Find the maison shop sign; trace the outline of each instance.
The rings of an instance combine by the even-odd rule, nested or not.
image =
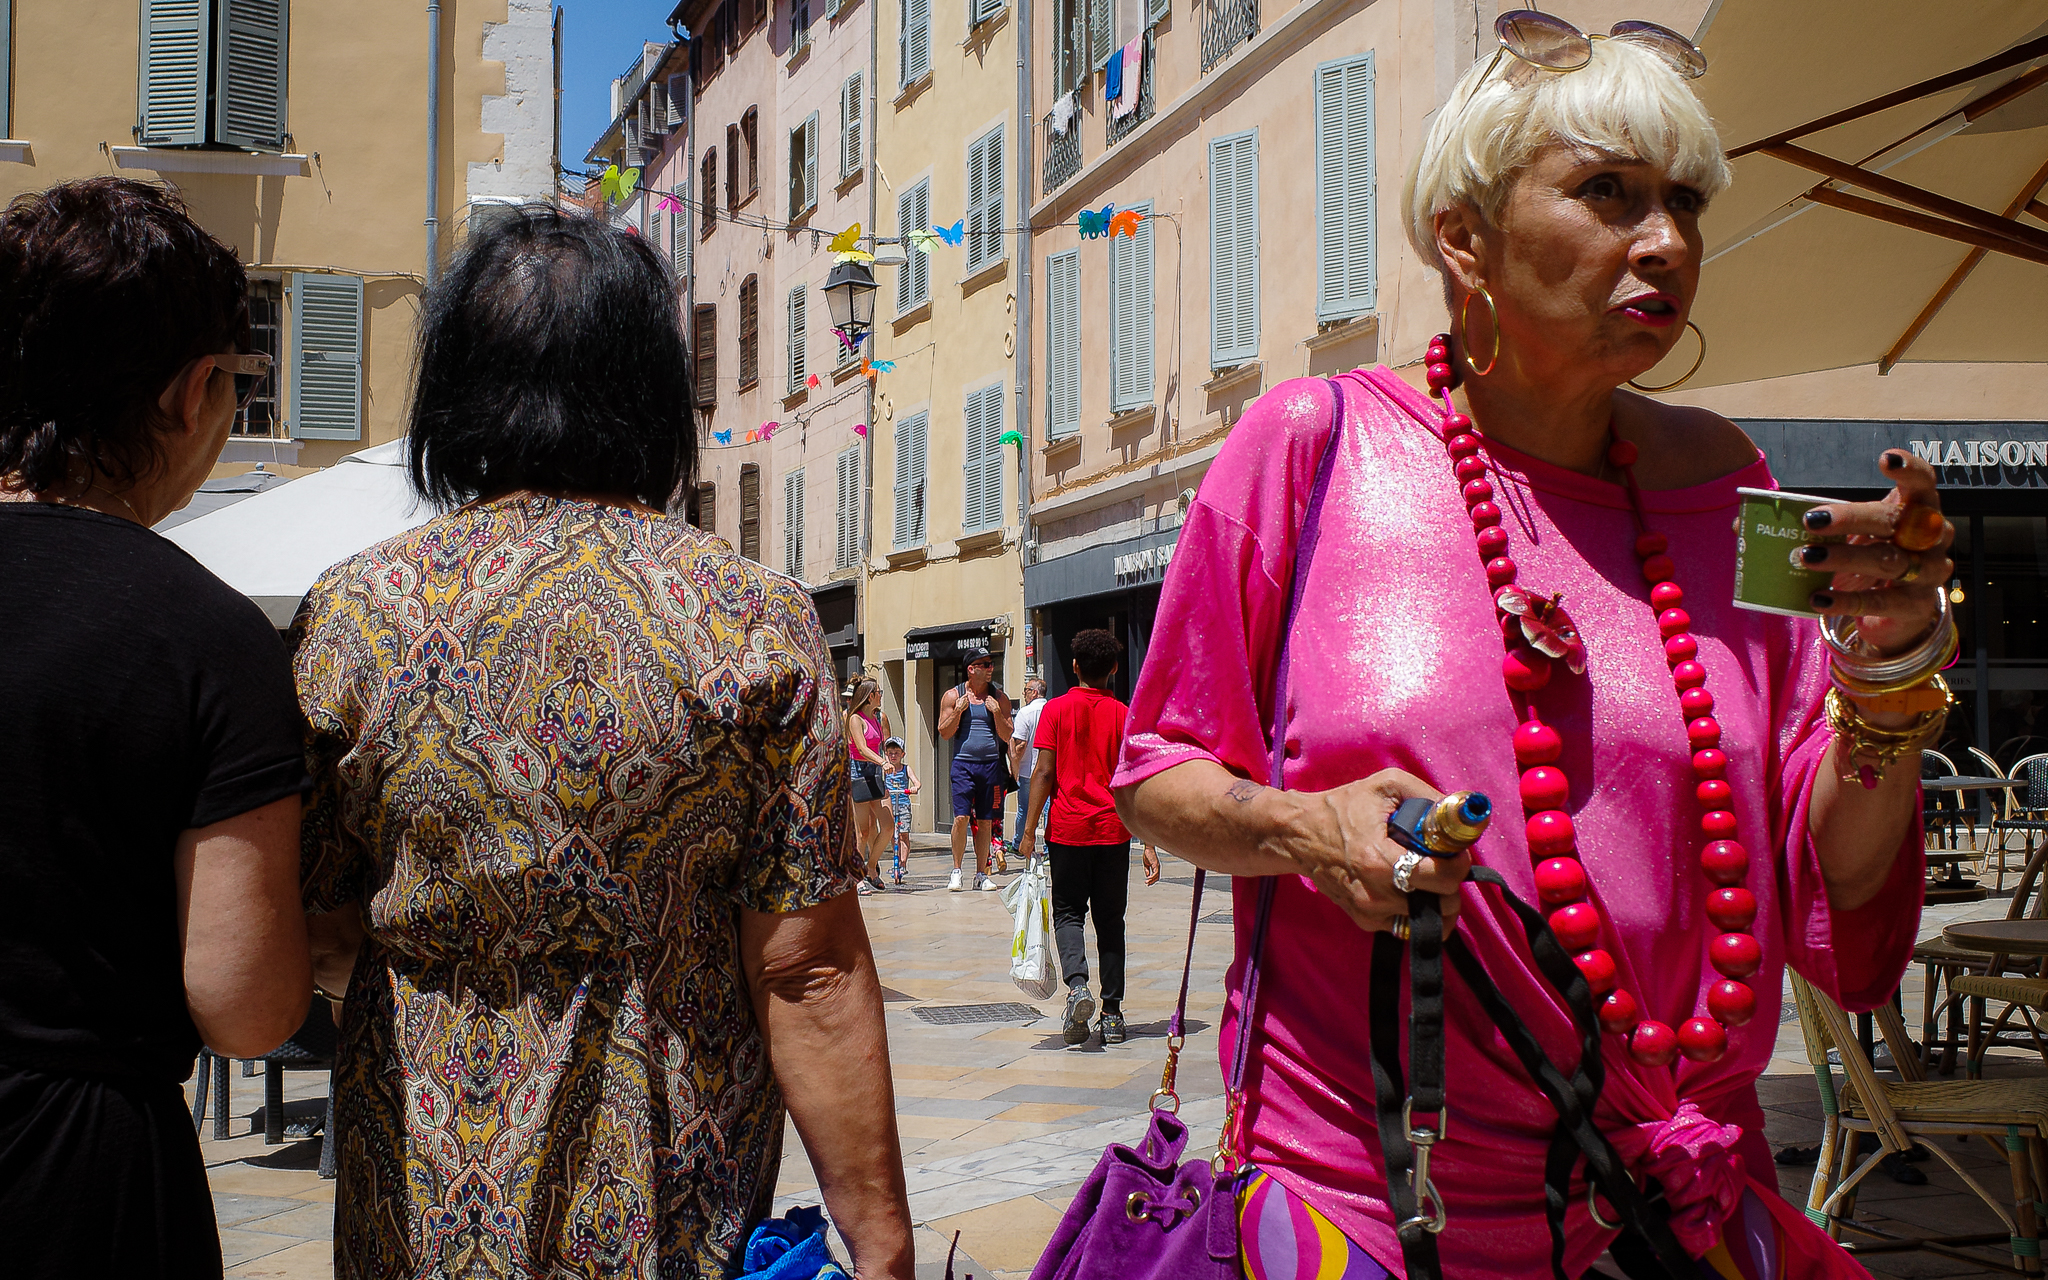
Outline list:
[[[1888,449],[1904,449],[1935,466],[1937,482],[1945,489],[2007,493],[2030,502],[2048,487],[2048,421],[1787,420],[1741,419],[1740,424],[1764,451],[1778,485],[1789,490],[1831,492],[1860,489],[1880,494],[1892,486],[1877,468],[1880,455]]]
[[[1118,585],[1132,585],[1160,581],[1169,567],[1175,544],[1166,544],[1118,555],[1114,561],[1114,572]]]
[[[2048,468],[2048,440],[1989,439],[1910,440],[1909,446],[1913,454],[1938,467],[1969,467]]]

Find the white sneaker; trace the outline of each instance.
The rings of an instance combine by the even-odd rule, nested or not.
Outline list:
[[[982,891],[995,891],[999,888],[993,877],[981,874],[978,878],[977,888]]]
[[[962,891],[962,870],[956,866],[951,873],[948,887],[950,891],[957,892]]]

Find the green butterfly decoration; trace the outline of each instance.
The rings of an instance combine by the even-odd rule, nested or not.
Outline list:
[[[608,201],[617,204],[629,200],[637,188],[642,169],[635,167],[621,171],[616,164],[610,164],[600,178],[601,192]]]
[[[1001,443],[1013,445],[1021,450],[1025,444],[1022,434],[1014,428],[1003,432],[999,438]]]

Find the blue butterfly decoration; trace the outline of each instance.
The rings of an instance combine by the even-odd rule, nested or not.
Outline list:
[[[1083,238],[1092,239],[1101,237],[1109,232],[1111,219],[1115,211],[1115,205],[1106,205],[1099,211],[1082,210],[1079,214],[1080,233]]]
[[[896,366],[896,362],[888,360],[876,360],[871,362],[871,367],[878,372],[891,372]]]
[[[731,429],[722,431],[717,431],[713,433],[715,440],[722,445],[730,445],[733,433]]]
[[[957,221],[949,227],[933,226],[930,230],[949,246],[958,246],[964,241],[964,218]]]

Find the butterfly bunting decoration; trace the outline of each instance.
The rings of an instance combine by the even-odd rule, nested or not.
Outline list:
[[[851,430],[858,436],[864,438],[868,435],[869,431],[868,425],[864,423],[856,423]]]
[[[663,211],[675,213],[685,213],[684,205],[672,194],[663,192],[658,199],[657,208]]]
[[[868,335],[864,332],[856,336],[851,337],[841,328],[835,327],[831,330],[839,342],[843,350],[850,352],[856,350],[865,340]]]
[[[1106,205],[1099,211],[1081,210],[1079,214],[1080,233],[1083,238],[1090,239],[1099,238],[1108,233],[1115,210],[1115,205]]]
[[[1110,224],[1111,235],[1135,236],[1143,217],[1138,211],[1126,209],[1115,213]]]
[[[775,421],[763,423],[757,433],[759,440],[768,441],[781,424]]]
[[[827,246],[835,255],[835,262],[854,262],[867,263],[875,261],[873,253],[858,248],[862,227],[858,221],[846,230],[834,236]]]
[[[817,389],[821,384],[817,374],[812,374],[807,377],[805,386],[809,389]]]
[[[906,237],[912,247],[919,252],[929,255],[935,253],[942,241],[929,230],[912,230]]]
[[[732,441],[732,437],[733,433],[731,428],[723,431],[716,431],[712,433],[715,440],[721,445],[730,445]]]
[[[889,360],[872,361],[871,367],[876,371],[885,373],[892,371],[896,366],[896,362]]]
[[[1003,431],[999,438],[1001,443],[1013,445],[1021,450],[1024,443],[1022,434],[1014,429]]]
[[[947,227],[933,226],[930,231],[948,246],[959,246],[964,241],[964,218]]]
[[[600,188],[603,195],[613,203],[622,203],[629,199],[637,188],[642,169],[636,167],[621,171],[616,164],[610,164],[600,178]]]

